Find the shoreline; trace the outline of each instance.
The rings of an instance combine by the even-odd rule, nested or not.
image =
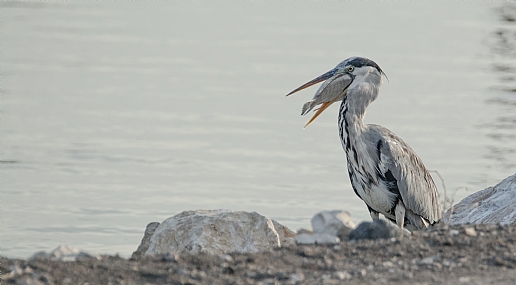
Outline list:
[[[103,284],[340,284],[441,284],[516,284],[516,225],[484,225],[436,226],[414,233],[410,236],[375,240],[342,241],[337,245],[294,245],[257,253],[230,253],[217,256],[203,253],[187,253],[162,255],[132,259],[106,255],[100,257],[86,256],[76,261],[56,261],[41,259],[25,260],[0,257],[2,280],[9,284]]]

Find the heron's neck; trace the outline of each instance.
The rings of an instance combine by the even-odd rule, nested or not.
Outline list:
[[[345,150],[348,151],[355,138],[361,135],[361,133],[366,129],[363,119],[365,112],[365,107],[361,110],[356,108],[350,108],[349,99],[346,95],[342,101],[340,108],[339,117],[339,130],[342,143]]]
[[[379,91],[381,80],[377,82],[364,82],[357,85],[352,89],[348,90],[347,94],[342,101],[339,114],[339,126],[342,140],[346,137],[357,138],[366,128],[366,127],[363,121],[366,109],[369,105],[372,102],[377,98]]]

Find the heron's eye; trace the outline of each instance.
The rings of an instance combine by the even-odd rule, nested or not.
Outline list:
[[[347,69],[348,72],[353,72],[354,71],[354,67],[352,66],[348,66]]]

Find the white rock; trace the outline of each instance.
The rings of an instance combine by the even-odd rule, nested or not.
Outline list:
[[[417,264],[420,265],[427,265],[432,264],[437,261],[439,261],[441,260],[440,256],[435,255],[433,256],[427,257],[420,260]]]
[[[311,223],[312,227],[314,233],[324,233],[332,235],[336,235],[342,227],[346,227],[352,229],[356,227],[352,220],[350,213],[346,211],[336,210],[333,211],[323,211],[318,213],[311,219]]]
[[[336,271],[332,274],[334,278],[341,280],[348,280],[352,279],[352,278],[351,274],[346,271]]]
[[[470,227],[466,228],[465,229],[465,234],[469,236],[476,236],[477,234],[474,228]]]
[[[302,233],[295,236],[295,240],[298,245],[303,245],[324,244],[339,244],[340,240],[337,236],[329,234],[323,233],[319,234],[319,233],[310,234],[306,233]]]
[[[516,224],[516,192],[516,173],[501,182],[497,185],[477,192],[465,198],[453,207],[453,213],[447,212],[445,215],[445,222],[452,225],[463,224],[501,224],[503,225]]]
[[[290,275],[290,279],[291,283],[293,283],[295,284],[304,280],[305,278],[304,274],[300,272],[301,273],[294,273]]]
[[[35,254],[29,259],[34,260],[47,260],[68,261],[76,261],[85,258],[96,258],[89,254],[78,249],[65,245],[59,245],[58,247],[49,253],[42,251]]]
[[[150,243],[145,255],[149,255],[184,252],[202,252],[219,255],[232,252],[256,252],[294,243],[294,232],[274,221],[255,212],[245,212],[225,210],[198,210],[196,211],[185,211],[165,220],[158,226],[150,239]]]

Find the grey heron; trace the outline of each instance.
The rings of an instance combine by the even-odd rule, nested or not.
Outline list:
[[[422,161],[407,143],[386,128],[372,124],[364,124],[363,119],[366,109],[378,96],[384,73],[380,67],[372,60],[361,57],[352,57],[343,61],[331,70],[290,92],[287,96],[318,83],[323,82],[311,101],[305,103],[302,109],[302,115],[306,114],[316,106],[321,105],[305,126],[306,127],[326,109],[332,104],[342,100],[339,111],[338,125],[341,142],[347,157],[347,166],[350,180],[355,194],[364,201],[373,220],[378,219],[380,213],[390,220],[394,222],[401,228],[405,227],[410,230],[421,229],[438,222],[442,217],[438,191],[432,178]]]

